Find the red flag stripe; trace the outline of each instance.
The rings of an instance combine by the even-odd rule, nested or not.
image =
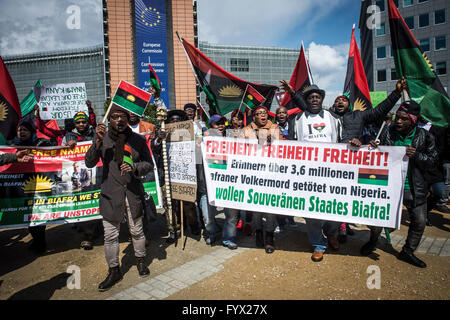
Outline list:
[[[387,175],[389,174],[389,170],[383,169],[374,169],[360,168],[358,172],[362,174],[368,174],[383,175]]]
[[[130,93],[131,94],[136,96],[142,99],[142,100],[149,101],[151,97],[151,94],[140,89],[124,81],[121,81],[119,84],[119,88],[120,88]]]
[[[0,91],[4,98],[9,102],[16,112],[20,120],[21,116],[22,118],[21,113],[20,103],[19,101],[14,83],[5,65],[1,56],[0,57]]]
[[[262,95],[255,89],[250,85],[247,85],[247,92],[248,92],[260,102],[262,103],[265,99],[266,98]]]
[[[398,10],[396,6],[393,1],[394,0],[388,0],[388,11],[389,19],[399,19],[402,23],[406,31],[407,30],[409,33],[411,38],[415,43],[419,48],[420,46],[419,44],[411,32],[409,28],[401,15]]]
[[[354,74],[355,78],[354,80],[360,91],[366,97],[369,102],[371,102],[371,100],[367,80],[365,72],[362,61],[356,41],[354,33],[355,30],[353,28],[349,56],[350,57],[354,57],[353,61],[354,65]]]
[[[305,56],[303,44],[302,44],[299,56],[295,67],[290,79],[289,84],[291,85],[295,92],[297,92],[309,78],[308,73],[309,66]],[[282,101],[280,105],[285,106],[291,99],[290,94],[285,94]]]

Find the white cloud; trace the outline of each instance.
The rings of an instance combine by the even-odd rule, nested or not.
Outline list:
[[[261,0],[257,1],[227,0],[216,1],[208,0],[197,0],[198,10],[199,40],[215,43],[237,45],[269,45],[276,46],[279,39],[292,34],[292,30],[299,29],[295,31],[299,37],[293,38],[293,47],[298,47],[301,33],[309,32],[321,18],[325,16],[338,5],[338,0],[327,1],[305,0],[300,1],[296,0]]]
[[[76,2],[68,0],[48,0],[44,1],[24,0],[2,0],[2,14],[0,17],[0,54],[4,55],[27,54],[46,51],[82,48],[99,44],[103,42],[102,27],[102,4],[100,0],[79,0]],[[66,10],[69,6],[74,4],[80,8],[80,29],[69,29],[66,22],[70,15]]]
[[[347,65],[349,44],[344,44],[333,46],[318,44],[311,42],[308,47],[309,51],[309,62],[314,81],[320,88],[325,90],[326,94],[324,102],[324,106],[328,107],[332,105],[336,96],[342,93],[346,73]]]

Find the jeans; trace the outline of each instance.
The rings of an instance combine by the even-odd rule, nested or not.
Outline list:
[[[104,241],[105,257],[109,268],[111,268],[119,266],[119,239],[120,223],[114,223],[104,220],[103,219],[104,235]],[[146,253],[145,244],[145,238],[143,230],[142,216],[134,220],[133,221],[129,207],[128,200],[126,200],[126,212],[128,219],[127,219],[130,232],[131,233],[135,256],[140,258],[145,257]]]
[[[218,212],[215,206],[208,205],[207,195],[202,195],[200,199],[199,204],[203,216],[205,227],[209,234],[210,238],[216,239],[220,233],[220,229],[216,222],[215,217]],[[226,208],[225,211],[225,222],[223,227],[222,234],[223,241],[229,240],[230,241],[235,242],[236,232],[236,225],[239,218],[239,210]]]
[[[444,181],[440,181],[431,185],[433,195],[437,203],[437,204],[441,204],[446,205],[447,203],[448,197],[446,187]]]
[[[413,198],[412,193],[408,190],[404,190],[404,198],[403,203],[406,207],[408,211],[410,220],[410,225],[408,229],[408,235],[405,243],[402,250],[408,253],[412,253],[416,250],[420,243],[426,224],[427,210],[427,206],[426,202],[416,207],[413,207]],[[369,226],[370,230],[371,230],[370,241],[373,242],[377,241],[380,234],[383,228],[381,227],[377,227]]]
[[[310,242],[314,248],[314,251],[319,251],[324,252],[327,247],[327,242],[323,234],[324,232],[327,238],[332,238],[337,237],[340,222],[330,221],[317,219],[305,218],[306,222],[307,232],[308,237]]]

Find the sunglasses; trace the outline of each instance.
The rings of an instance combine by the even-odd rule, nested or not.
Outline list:
[[[116,120],[120,118],[123,119],[127,119],[127,116],[123,114],[112,114],[111,117],[111,119]]]
[[[76,121],[75,124],[87,124],[87,121],[86,120],[82,120],[80,121]]]

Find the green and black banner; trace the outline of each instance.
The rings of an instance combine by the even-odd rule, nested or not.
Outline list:
[[[28,147],[29,152],[34,154],[34,161],[27,163],[14,163],[0,166],[0,213],[0,228],[10,228],[46,224],[70,223],[102,218],[99,211],[99,201],[102,177],[102,164],[101,160],[95,168],[86,168],[84,161],[85,154],[92,142],[81,142],[72,149],[65,147]],[[156,169],[142,179],[144,188],[148,195],[152,196],[157,208],[161,208],[161,196]],[[17,152],[18,149],[11,147],[1,147],[0,153]]]

